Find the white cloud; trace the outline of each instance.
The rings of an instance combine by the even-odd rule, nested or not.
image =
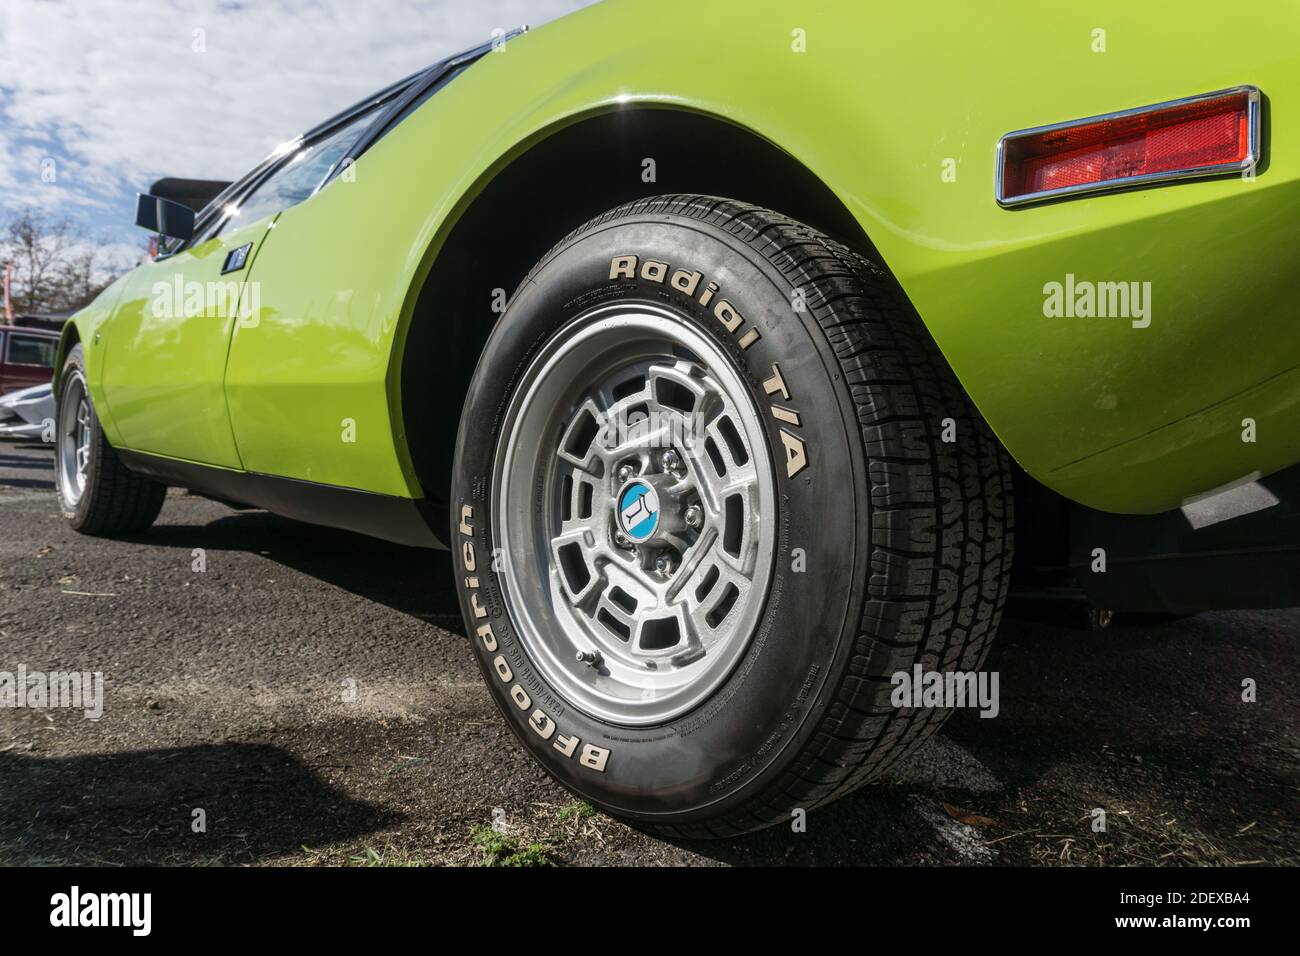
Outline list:
[[[6,0],[0,7],[0,198],[0,205],[31,203],[66,213],[115,200],[163,175],[230,180],[247,170],[274,146],[373,91],[448,54],[490,38],[493,29],[540,23],[586,5],[588,0],[188,0]],[[58,175],[54,183],[42,183],[39,166],[45,156],[56,157]]]

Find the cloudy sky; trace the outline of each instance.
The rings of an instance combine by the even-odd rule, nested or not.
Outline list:
[[[134,194],[162,175],[233,180],[280,143],[380,87],[442,57],[491,38],[492,30],[539,24],[585,5],[592,0],[0,0],[0,221],[25,204],[71,219],[88,239],[138,251],[145,235],[133,227]]]

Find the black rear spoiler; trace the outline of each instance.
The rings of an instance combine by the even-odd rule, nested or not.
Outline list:
[[[230,186],[232,182],[186,179],[168,177],[156,181],[149,189],[149,194],[155,197],[168,199],[186,206],[198,213],[213,199]]]

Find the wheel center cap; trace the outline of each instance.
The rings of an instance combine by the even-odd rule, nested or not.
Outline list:
[[[619,527],[628,538],[635,543],[642,543],[648,540],[654,535],[660,524],[661,506],[659,494],[649,482],[639,479],[628,481],[619,494],[617,500],[617,518]]]

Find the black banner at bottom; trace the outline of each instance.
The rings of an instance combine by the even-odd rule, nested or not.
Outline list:
[[[291,939],[296,943],[370,941],[402,926],[457,936],[537,915],[537,930],[586,928],[601,935],[651,917],[660,904],[685,912],[695,910],[690,939],[716,930],[731,939],[747,926],[769,928],[768,919],[810,920],[851,930],[855,923],[916,930],[927,940],[995,932],[1002,938],[1080,938],[1130,935],[1182,939],[1194,934],[1228,943],[1237,933],[1281,929],[1294,919],[1288,888],[1294,872],[1284,869],[819,869],[507,870],[244,869],[0,869],[6,942],[16,943],[32,935],[77,935],[78,941],[152,939],[203,942]]]

